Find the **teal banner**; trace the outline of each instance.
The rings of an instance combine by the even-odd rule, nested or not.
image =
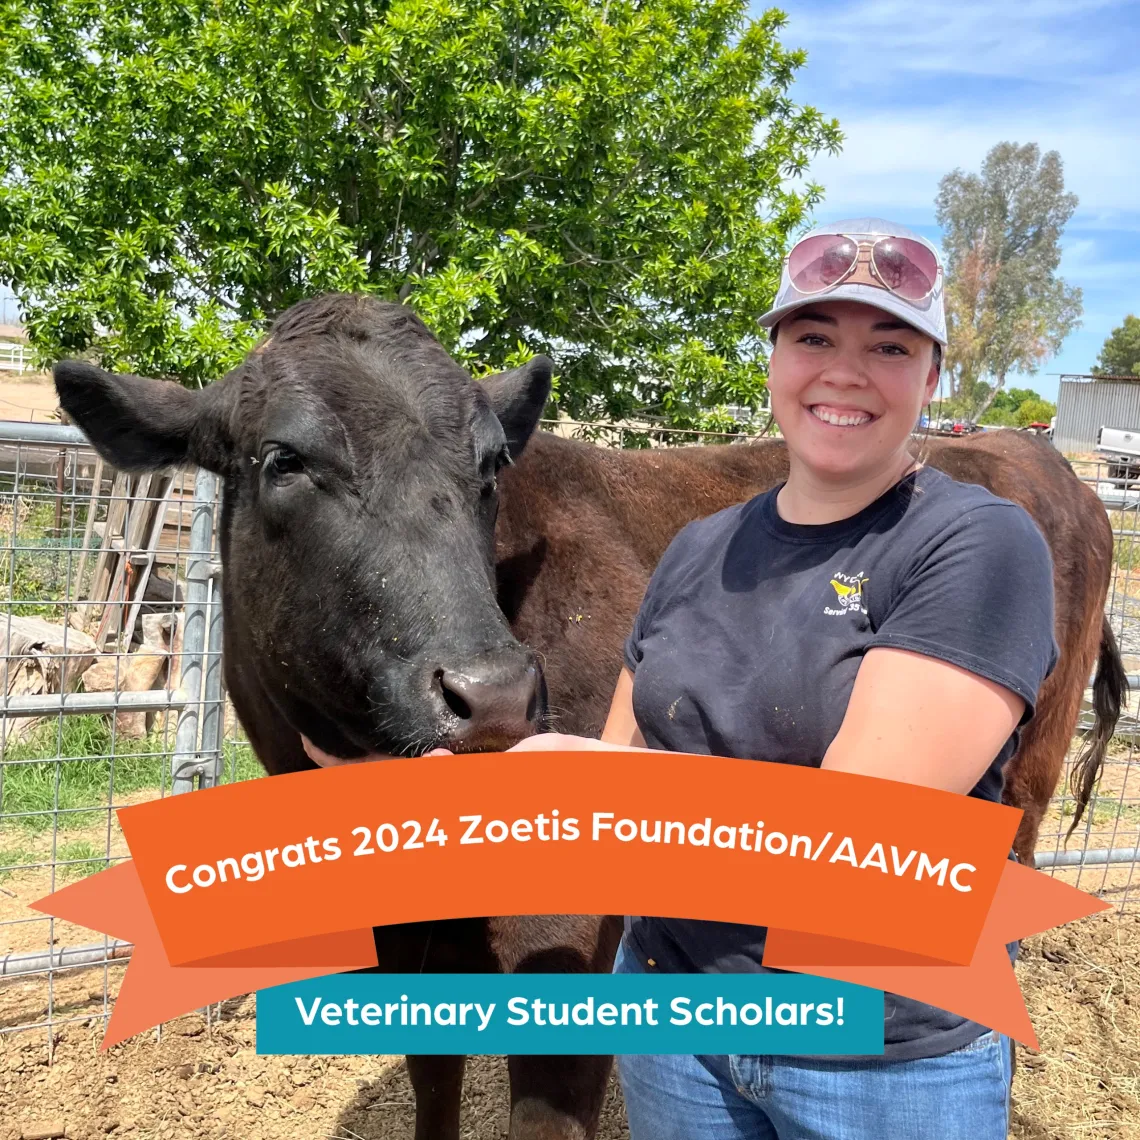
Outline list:
[[[264,1055],[293,1054],[692,1054],[879,1055],[883,1052],[883,991],[800,974],[681,975],[457,974],[418,975],[349,973],[332,975],[262,990],[256,996],[257,1053]]]

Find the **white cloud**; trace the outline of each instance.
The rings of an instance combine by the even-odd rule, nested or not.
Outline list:
[[[1085,289],[1108,289],[1114,296],[1121,286],[1131,286],[1133,294],[1140,300],[1140,260],[1135,259],[1134,251],[1130,249],[1126,255],[1113,260],[1118,251],[1113,249],[1110,243],[1100,240],[1070,238],[1064,244],[1062,261],[1059,270],[1061,275],[1076,281]]]
[[[977,170],[989,149],[999,141],[1037,142],[1042,150],[1058,150],[1065,164],[1066,187],[1077,193],[1085,222],[1096,215],[1117,228],[1125,215],[1140,223],[1140,147],[1125,142],[1118,123],[1099,121],[1096,116],[1074,114],[1071,121],[1060,122],[1051,116],[1039,118],[1028,107],[1020,113],[998,114],[983,124],[949,106],[918,112],[840,118],[847,139],[839,156],[819,156],[811,166],[810,177],[826,187],[826,209],[903,209],[931,214],[939,180],[952,169]]]
[[[1079,77],[1065,72],[1098,63],[1114,45],[1112,37],[1113,12],[1126,11],[1132,0],[1026,0],[1016,3],[939,0],[924,3],[918,13],[912,0],[859,0],[826,14],[807,12],[792,23],[787,40],[807,47],[810,59],[825,54],[850,66],[852,79],[859,82],[877,67],[921,73],[942,73],[1076,84]]]

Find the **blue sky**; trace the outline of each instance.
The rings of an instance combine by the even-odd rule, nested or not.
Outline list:
[[[781,38],[785,46],[805,48],[809,58],[792,88],[793,98],[838,119],[846,137],[841,155],[816,159],[810,174],[827,192],[815,215],[820,222],[871,213],[907,224],[938,242],[933,203],[941,176],[954,168],[976,171],[991,146],[1000,141],[1037,142],[1043,151],[1057,149],[1065,164],[1066,185],[1081,201],[1064,235],[1061,276],[1084,291],[1084,320],[1057,355],[1023,383],[1055,400],[1059,372],[1088,372],[1109,332],[1130,312],[1140,313],[1140,5],[1136,0],[933,0],[797,0],[776,5],[790,16]]]

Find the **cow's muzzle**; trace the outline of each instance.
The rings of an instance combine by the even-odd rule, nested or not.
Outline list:
[[[441,728],[439,744],[453,751],[501,751],[538,731],[546,712],[541,672],[533,656],[518,646],[491,651],[465,661],[436,666],[431,678],[430,699],[437,705]]]

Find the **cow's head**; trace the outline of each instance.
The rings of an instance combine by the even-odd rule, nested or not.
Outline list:
[[[291,726],[326,751],[347,758],[375,750],[415,755],[439,745],[458,750],[504,748],[536,730],[544,713],[541,678],[533,655],[513,637],[496,600],[493,559],[498,474],[526,445],[550,393],[551,363],[544,356],[478,384],[456,364],[409,308],[360,296],[331,295],[300,303],[279,317],[269,335],[232,374],[199,391],[66,361],[56,366],[55,379],[62,407],[112,465],[136,472],[192,462],[224,477],[223,564],[229,668],[249,669]]]

